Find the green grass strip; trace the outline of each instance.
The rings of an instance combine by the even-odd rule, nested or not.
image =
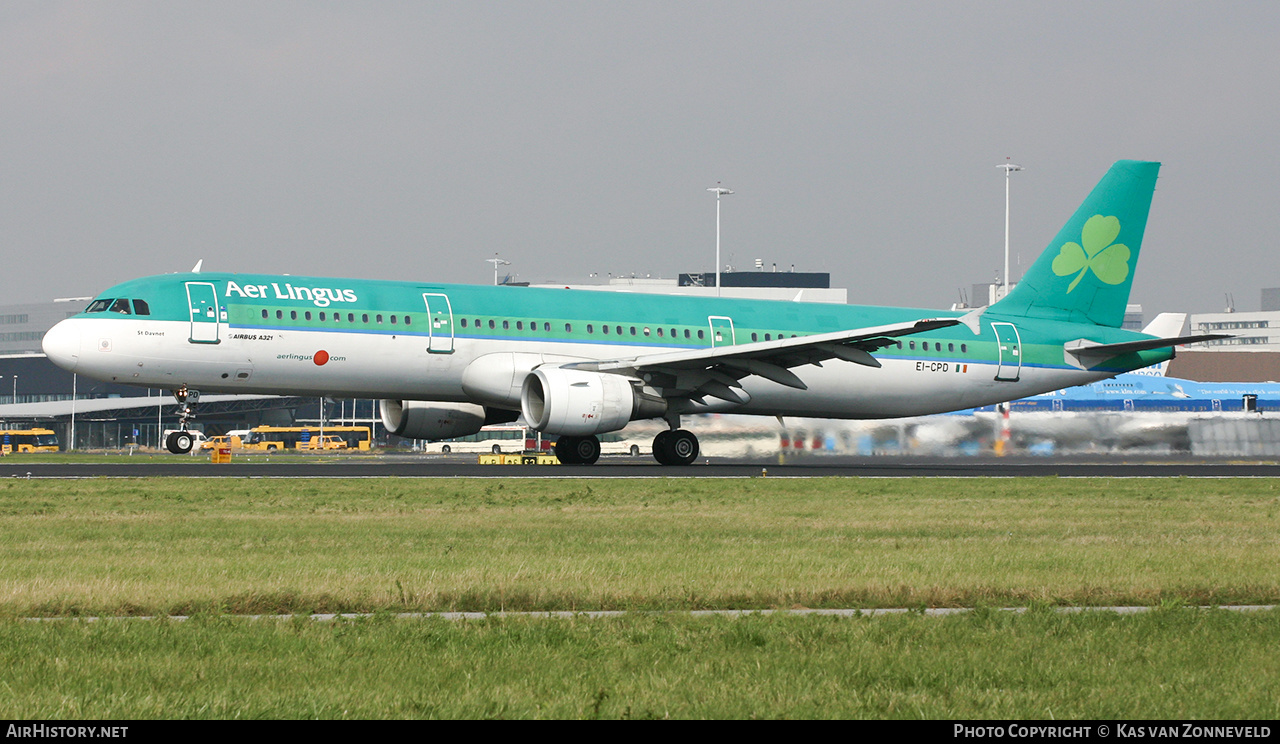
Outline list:
[[[1280,597],[1280,484],[1268,479],[910,479],[904,480],[843,478],[791,480],[355,480],[167,479],[0,482],[0,617],[230,613],[749,609],[780,608],[1276,604]]]
[[[1280,716],[1280,612],[1167,609],[1127,617],[1104,611],[1065,615],[1042,609],[1023,614],[983,611],[941,618],[912,615],[851,618],[778,616],[741,618],[637,615],[597,619],[397,620],[381,616],[352,621],[252,621],[205,615],[186,622],[159,621],[45,622],[0,621],[0,717],[26,720],[296,718],[730,718],[1275,719]]]

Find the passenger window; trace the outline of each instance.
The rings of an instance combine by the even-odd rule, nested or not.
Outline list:
[[[910,341],[909,344],[909,349],[913,351],[916,347],[916,345],[915,341]]]
[[[468,323],[468,321],[466,318],[462,318],[461,321],[461,327],[466,328]]]
[[[771,334],[767,332],[764,336],[764,340],[766,341],[770,341],[771,339]]]
[[[602,332],[607,335],[609,332],[609,326],[603,324],[602,328]]]
[[[362,322],[366,324],[369,322],[369,318],[368,314],[362,314]],[[465,320],[464,323],[465,325]]]
[[[961,344],[961,352],[966,354],[967,350],[967,344]]]
[[[117,299],[112,305],[110,309],[113,312],[127,315],[132,314],[128,299]]]
[[[488,324],[489,329],[495,329],[495,322],[494,320],[490,320],[489,319]]]
[[[397,316],[392,314],[389,318],[390,324],[397,324]]]
[[[283,319],[283,311],[277,309],[276,314],[276,319]]]
[[[263,319],[267,319],[268,317],[268,312],[265,308],[261,311],[261,315]]]
[[[310,311],[305,311],[304,314],[304,319],[308,321],[312,319],[312,315]]]
[[[697,331],[697,338],[700,339],[704,339],[704,331],[700,329],[700,330]]]
[[[551,328],[549,322],[544,322],[544,331],[546,332],[550,332]]]
[[[510,326],[509,321],[504,320],[502,323],[502,327],[504,330],[508,330]]]
[[[293,320],[297,320],[297,311],[291,311],[290,316],[292,321]]]
[[[136,315],[150,315],[148,302],[140,299],[133,300],[134,310]]]
[[[522,321],[518,321],[517,320],[516,325],[517,330],[523,330],[523,323]]]
[[[326,319],[326,313],[322,311],[322,312],[319,313],[318,317],[320,321],[325,321]]]
[[[348,313],[348,322],[350,322],[354,323],[355,321],[354,313]]]
[[[618,335],[622,335],[622,326],[619,325],[615,327],[616,334]]]
[[[754,342],[758,340],[757,334],[756,332],[752,332],[751,336],[751,340]]]
[[[587,326],[587,330],[588,334],[593,334],[593,324],[588,324]]]
[[[954,344],[952,343],[948,343],[948,349],[949,353],[954,351]]]
[[[664,329],[660,327],[657,330],[657,336],[661,338],[662,337],[664,336]]]
[[[570,323],[566,323],[565,326],[565,332],[567,333],[571,333],[572,331],[572,327]]]
[[[404,324],[406,325],[410,325],[411,323],[411,316],[407,315],[404,318]]]
[[[683,334],[685,339],[689,339],[691,336],[690,331],[689,329],[685,329]]]
[[[629,330],[630,331],[630,335],[635,336],[636,334],[636,327],[632,326]]]

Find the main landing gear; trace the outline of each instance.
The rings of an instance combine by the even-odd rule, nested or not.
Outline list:
[[[598,438],[594,436],[562,436],[557,439],[554,448],[555,454],[562,464],[578,464],[589,465],[593,464],[600,458],[601,446]]]
[[[173,391],[173,395],[181,407],[179,411],[179,430],[170,433],[166,438],[165,445],[169,452],[176,454],[187,454],[194,448],[195,436],[188,430],[190,421],[195,418],[195,406],[199,398],[199,391],[189,390],[185,385]]]
[[[699,444],[695,434],[686,430],[677,428],[673,430],[664,431],[658,434],[653,441],[653,456],[661,465],[688,465],[695,461],[699,453]]]
[[[653,455],[661,465],[689,465],[695,461],[700,450],[697,438],[692,432],[678,428],[679,424],[678,418],[673,424],[673,430],[664,431],[657,435],[653,442]],[[598,438],[594,436],[562,436],[557,439],[554,449],[555,454],[562,464],[571,465],[592,465],[600,458],[601,446]]]

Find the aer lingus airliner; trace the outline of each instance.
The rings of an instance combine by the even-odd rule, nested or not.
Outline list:
[[[698,456],[698,438],[680,426],[682,416],[707,412],[856,419],[913,416],[988,405],[1094,381],[1170,359],[1175,345],[1210,337],[1161,338],[1120,328],[1160,166],[1155,162],[1120,161],[1113,166],[1010,294],[987,309],[963,313],[916,309],[505,287],[224,273],[169,274],[128,281],[106,290],[81,313],[54,326],[42,343],[49,358],[67,370],[102,380],[169,389],[186,405],[191,391],[380,398],[382,421],[396,435],[419,439],[451,438],[475,433],[484,425],[524,418],[533,428],[557,438],[556,453],[563,463],[591,464],[600,456],[599,434],[623,429],[631,420],[663,418],[670,428],[653,439],[653,455],[662,464],[688,464]],[[192,437],[178,431],[166,443],[173,452],[189,450]]]

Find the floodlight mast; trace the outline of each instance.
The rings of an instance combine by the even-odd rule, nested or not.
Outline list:
[[[510,265],[511,262],[498,258],[498,254],[495,253],[495,258],[485,259],[486,262],[494,263],[494,286],[498,286],[498,270],[500,265]]]
[[[1007,296],[1009,289],[1009,231],[1010,227],[1009,208],[1009,185],[1011,172],[1024,170],[1023,166],[1007,162],[997,166],[1005,171],[1006,177],[1006,203],[1005,226],[1004,265],[1004,271],[1002,276],[1003,290],[1001,297]]]
[[[716,193],[716,247],[715,274],[717,290],[717,296],[721,296],[721,279],[720,275],[721,271],[720,254],[720,202],[721,196],[735,194],[732,190],[719,186],[708,188],[707,191]]]

